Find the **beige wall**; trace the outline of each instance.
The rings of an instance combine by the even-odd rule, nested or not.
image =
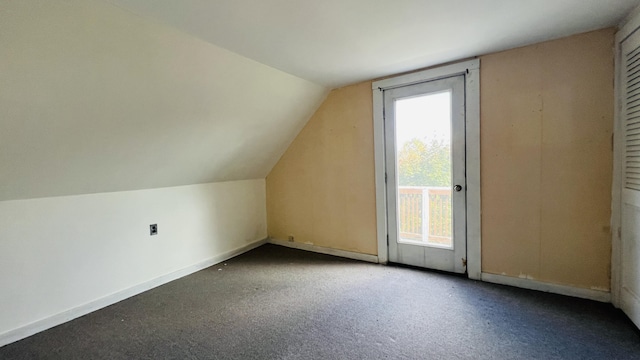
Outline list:
[[[286,240],[292,234],[296,242],[309,243],[319,246],[370,254],[377,254],[376,235],[372,109],[371,83],[368,82],[332,91],[324,102],[297,137],[267,177],[268,232],[272,238]]]
[[[614,29],[607,29],[486,56],[481,58],[481,160],[482,202],[482,251],[483,271],[587,288],[609,289],[610,249],[610,198],[612,170],[613,88],[614,66],[613,57]]]
[[[609,222],[612,163],[611,138],[613,122],[613,28],[481,57],[481,93],[482,251],[483,271],[567,285],[604,290],[609,288],[610,248]],[[289,235],[295,235],[295,241],[376,255],[376,245],[372,110],[370,83],[363,83],[333,91],[289,148],[267,178],[268,229],[270,236],[284,240]]]

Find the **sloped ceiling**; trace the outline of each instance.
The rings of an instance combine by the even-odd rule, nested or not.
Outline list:
[[[161,24],[141,17],[102,1],[80,0],[51,1],[47,0],[0,0],[0,200],[5,200],[150,188],[241,179],[264,178],[292,140],[326,95],[326,88],[251,60]]]
[[[334,87],[460,59],[489,53],[615,25],[631,10],[640,4],[637,0],[309,0],[107,0],[141,15],[153,18],[181,29],[205,40],[284,71],[329,87]]]
[[[617,24],[640,0],[400,0],[396,1],[340,0],[307,1],[291,0],[19,0],[0,0],[0,200],[118,191],[265,177],[274,164],[326,95],[329,88]]]

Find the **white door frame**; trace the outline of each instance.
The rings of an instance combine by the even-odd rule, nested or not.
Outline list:
[[[621,114],[622,106],[621,92],[622,70],[621,44],[631,35],[640,28],[640,6],[633,10],[622,23],[619,30],[616,34],[615,41],[615,73],[614,78],[615,82],[614,91],[614,148],[612,190],[611,225],[612,246],[611,257],[611,302],[616,307],[620,308],[622,265],[622,241],[621,237],[622,205],[623,174],[624,168],[623,164],[624,152],[622,118]]]
[[[425,82],[458,75],[465,75],[465,99],[466,117],[465,121],[466,143],[467,211],[467,270],[469,278],[481,280],[481,218],[480,177],[480,90],[479,86],[480,70],[480,59],[475,59],[377,81],[372,83],[373,101],[375,179],[378,255],[379,263],[388,263],[388,242],[386,188],[385,175],[386,171],[383,109],[384,111],[383,90]]]

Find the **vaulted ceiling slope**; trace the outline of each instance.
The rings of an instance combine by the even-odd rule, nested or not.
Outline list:
[[[154,21],[148,20],[103,1],[81,0],[50,1],[46,0],[0,0],[0,200],[18,199],[150,188],[241,179],[264,178],[294,137],[324,98],[327,90],[321,86],[251,60]]]
[[[630,11],[640,4],[640,0],[210,0],[107,0],[144,16],[150,17],[184,30],[212,43],[292,74],[330,87],[334,87],[474,56],[480,55],[615,25]]]

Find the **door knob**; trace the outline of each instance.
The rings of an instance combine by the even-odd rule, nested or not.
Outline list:
[[[460,185],[455,185],[454,188],[455,191],[458,192],[462,190],[462,186]]]

